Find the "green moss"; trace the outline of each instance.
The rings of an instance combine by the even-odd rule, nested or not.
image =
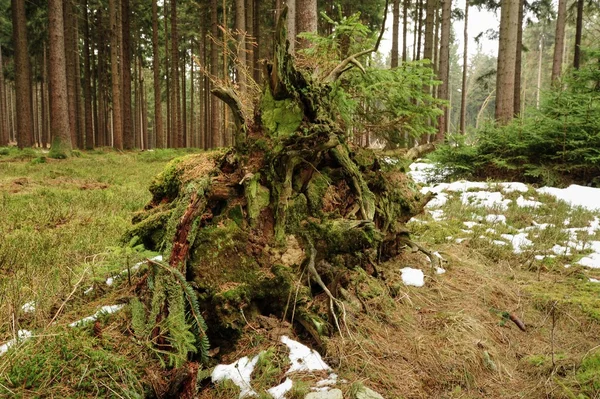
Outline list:
[[[149,215],[144,219],[139,221],[124,234],[122,241],[124,242],[128,242],[135,237],[139,237],[147,249],[160,251],[164,247],[164,243],[166,232],[166,226],[172,215],[173,209],[164,210],[164,209],[159,212],[155,212]]]
[[[555,301],[561,306],[565,306],[578,309],[591,318],[600,322],[600,285],[583,280],[569,279],[556,283],[548,282],[544,281],[540,282],[535,282],[526,288],[538,302],[544,308]]]
[[[591,397],[596,397],[600,392],[600,354],[597,353],[585,358],[582,362],[577,374],[577,380],[581,385],[584,392],[591,395]]]
[[[298,232],[302,227],[302,223],[307,219],[308,213],[308,202],[306,196],[303,194],[299,194],[294,198],[288,206],[285,216],[286,217],[285,224],[285,231],[292,234]]]
[[[273,98],[269,90],[265,90],[260,106],[261,110],[261,120],[263,125],[267,130],[271,136],[276,137],[288,136],[294,133],[299,127],[303,118],[303,113],[301,108],[295,101],[288,99],[278,101]]]
[[[150,186],[149,190],[153,195],[153,200],[158,203],[164,199],[172,200],[178,196],[181,183],[181,176],[183,172],[179,165],[184,158],[176,158],[168,163],[164,170],[159,175],[155,177]]]
[[[322,213],[323,199],[327,190],[331,183],[330,179],[325,175],[320,173],[316,173],[312,178],[307,185],[306,194],[308,201],[308,205],[310,210],[312,214],[318,214]]]
[[[245,192],[247,203],[247,209],[249,220],[253,223],[257,220],[262,210],[270,204],[270,190],[259,183],[261,175],[257,174],[249,180],[246,185]]]
[[[48,154],[49,158],[60,159],[65,159],[69,156],[71,149],[70,145],[62,141],[60,137],[55,137],[52,142],[52,144]]]
[[[239,227],[243,227],[244,221],[244,217],[242,208],[239,204],[230,208],[227,213],[228,218],[234,221],[238,226]]]
[[[371,225],[365,225],[358,221],[342,219],[337,219],[323,222],[311,222],[310,225],[311,234],[316,242],[318,247],[324,247],[329,253],[329,255],[337,253],[348,253],[361,252],[368,248],[372,248],[378,245],[382,238],[380,232]],[[319,241],[326,245],[318,245]]]

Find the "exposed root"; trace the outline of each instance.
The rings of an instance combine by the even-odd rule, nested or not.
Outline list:
[[[419,251],[425,254],[430,260],[432,268],[436,269],[440,266],[439,257],[424,247],[404,236],[403,236],[398,239],[399,243],[404,244],[411,248],[414,253]]]

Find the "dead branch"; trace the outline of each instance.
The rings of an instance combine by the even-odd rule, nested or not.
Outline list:
[[[217,87],[210,92],[220,99],[228,105],[232,111],[234,122],[236,127],[235,140],[235,148],[239,149],[246,143],[246,135],[247,129],[245,119],[241,102],[235,92],[231,88]]]
[[[428,143],[410,148],[403,156],[403,158],[410,161],[414,161],[416,159],[420,158],[429,153],[434,151],[436,147],[433,143]]]

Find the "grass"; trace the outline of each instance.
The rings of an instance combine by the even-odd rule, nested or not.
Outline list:
[[[344,293],[350,336],[327,339],[325,359],[347,383],[337,385],[348,396],[362,384],[389,398],[445,397],[450,398],[512,397],[597,398],[600,394],[600,352],[597,338],[600,334],[600,284],[589,283],[588,276],[600,278],[599,274],[574,264],[582,253],[538,260],[533,257],[569,240],[563,225],[567,218],[571,228],[585,227],[596,214],[574,208],[531,190],[527,193],[512,193],[505,196],[514,200],[520,195],[545,203],[534,210],[509,205],[508,209],[491,211],[462,203],[456,194],[443,208],[447,218],[436,223],[429,214],[418,217],[423,221],[409,223],[415,240],[444,255],[446,274],[436,275],[424,254],[407,252],[377,268],[383,279],[355,272]],[[34,338],[18,344],[0,359],[0,397],[143,397],[158,371],[156,355],[134,339],[128,310],[100,318],[98,323],[74,329],[66,327],[69,323],[96,312],[100,306],[129,302],[132,295],[126,275],[109,288],[104,280],[152,253],[119,241],[135,213],[151,199],[147,187],[169,160],[183,152],[170,150],[124,154],[102,149],[57,161],[36,150],[0,149],[0,299],[0,344],[9,340],[18,329],[34,330]],[[220,362],[230,363],[244,355],[253,356],[263,351],[253,375],[253,388],[264,398],[265,390],[285,380],[285,348],[263,326],[250,321],[234,352],[221,354]],[[492,241],[531,226],[533,222],[551,224],[531,236],[535,248],[516,255],[510,245],[496,245]],[[402,283],[400,269],[407,266],[422,268],[426,275],[425,288],[408,287]],[[200,398],[237,398],[240,389],[227,382],[200,391]],[[307,376],[295,381],[288,398],[302,399],[321,376]],[[506,215],[507,224],[484,222],[491,212]],[[521,332],[506,315],[513,313],[527,325],[527,332]],[[600,235],[578,231],[579,240],[600,240]],[[36,311],[27,314],[20,307],[34,300]],[[87,295],[83,292],[92,285],[96,288]],[[477,222],[469,229],[465,221]],[[206,378],[211,370],[201,370]]]
[[[84,332],[70,329],[64,330],[62,326],[93,313],[101,306],[125,300],[123,290],[112,290],[104,284],[106,278],[149,255],[147,252],[124,247],[120,239],[131,223],[132,214],[143,207],[151,198],[148,188],[154,176],[160,172],[168,161],[185,152],[173,150],[121,153],[101,149],[77,154],[66,160],[49,159],[41,150],[2,148],[0,152],[0,214],[3,222],[0,226],[0,336],[0,343],[10,339],[18,329],[33,330],[36,337],[23,345],[14,355],[0,358],[0,387],[13,390],[16,396],[27,396],[39,393],[56,397],[137,397],[134,392],[140,393],[140,370],[135,356],[128,357],[110,345],[115,345],[124,350],[129,346],[129,338],[110,341],[97,341]],[[31,301],[35,302],[35,310],[28,314],[21,307]],[[87,296],[83,291],[94,284],[97,289]],[[94,382],[108,386],[86,386],[86,378]],[[54,325],[47,327],[56,314]]]

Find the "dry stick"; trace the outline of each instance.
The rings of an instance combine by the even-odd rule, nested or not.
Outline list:
[[[76,291],[79,286],[83,280],[89,268],[88,266],[82,273],[80,278],[75,285],[73,289],[67,297],[63,302],[47,326],[48,327],[53,324],[53,323],[61,312],[66,304],[70,299]]]
[[[400,243],[403,243],[410,247],[413,252],[419,251],[425,254],[430,260],[432,268],[437,268],[440,266],[438,257],[430,251],[422,246],[411,240],[402,236],[399,240]]]

